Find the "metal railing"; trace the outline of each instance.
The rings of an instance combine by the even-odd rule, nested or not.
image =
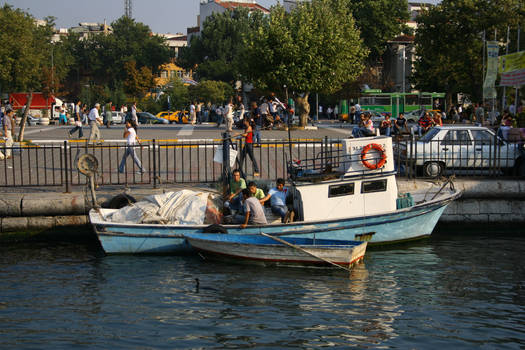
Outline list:
[[[77,170],[77,161],[81,154],[90,153],[97,158],[99,163],[96,181],[98,185],[113,185],[146,184],[156,187],[162,184],[209,183],[221,181],[222,165],[214,161],[215,154],[222,141],[202,141],[158,142],[154,140],[133,147],[145,170],[142,174],[130,156],[127,159],[124,173],[119,173],[118,168],[127,147],[121,143],[88,144],[65,141],[61,144],[43,145],[29,145],[9,147],[0,146],[0,150],[4,155],[9,149],[13,156],[0,160],[0,187],[47,186],[64,186],[67,193],[75,186],[85,186],[88,179]],[[398,175],[412,178],[429,176],[428,171],[439,169],[439,175],[457,174],[455,176],[484,176],[488,177],[501,176],[524,176],[525,166],[521,161],[524,157],[523,147],[516,144],[501,144],[499,140],[468,144],[445,144],[441,141],[433,141],[425,143],[418,142],[414,139],[394,139],[394,160]],[[261,147],[254,148],[254,155],[260,169],[260,179],[274,180],[280,177],[287,178],[289,161],[313,159],[320,169],[326,169],[326,163],[336,167],[336,161],[341,155],[341,140],[324,138],[305,140],[279,140],[262,142]],[[245,177],[253,177],[254,168],[250,157],[244,157],[243,164],[239,164],[239,153],[234,168],[241,168]],[[242,141],[234,141],[232,146],[240,153],[243,146]]]

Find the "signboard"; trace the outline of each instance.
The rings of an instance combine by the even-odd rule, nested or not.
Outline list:
[[[483,84],[483,95],[484,99],[496,98],[497,96],[495,86],[495,82],[497,77],[498,69],[498,55],[499,47],[497,41],[487,41],[487,70],[484,83]]]
[[[521,51],[515,53],[502,56],[499,59],[499,71],[501,74],[501,79],[500,86],[520,86],[525,84],[525,51]]]

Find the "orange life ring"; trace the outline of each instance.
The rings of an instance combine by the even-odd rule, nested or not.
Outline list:
[[[361,155],[361,160],[364,166],[372,170],[378,169],[383,167],[385,165],[386,161],[386,155],[385,151],[381,145],[373,143],[366,145],[362,150]],[[373,149],[379,152],[380,156],[380,160],[374,164],[370,163],[366,158],[367,153],[372,149]]]

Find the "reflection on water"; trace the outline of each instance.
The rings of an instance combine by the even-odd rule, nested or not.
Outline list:
[[[356,266],[349,275],[344,271],[253,267],[208,262],[192,256],[106,256],[95,246],[73,243],[20,244],[0,247],[0,277],[2,281],[0,292],[0,338],[4,348],[40,348],[43,343],[54,349],[82,346],[89,348],[201,348],[220,347],[309,348],[321,346],[358,347],[430,348],[451,345],[455,348],[490,347],[525,347],[525,275],[522,261],[525,239],[517,235],[468,235],[446,234],[408,245],[368,251],[363,263]],[[200,288],[196,289],[195,278],[200,278]]]

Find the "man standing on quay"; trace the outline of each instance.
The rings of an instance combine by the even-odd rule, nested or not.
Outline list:
[[[88,119],[89,124],[91,128],[89,139],[90,142],[97,141],[97,143],[100,143],[100,131],[98,127],[98,124],[102,125],[103,122],[99,114],[100,104],[96,103],[94,108],[89,112]]]
[[[5,144],[6,149],[5,150],[5,158],[11,158],[12,151],[11,148],[14,143],[13,139],[14,127],[14,121],[13,117],[15,112],[11,109],[6,108],[6,111],[2,119],[2,129],[4,134]],[[4,155],[0,151],[0,159],[4,159]]]

